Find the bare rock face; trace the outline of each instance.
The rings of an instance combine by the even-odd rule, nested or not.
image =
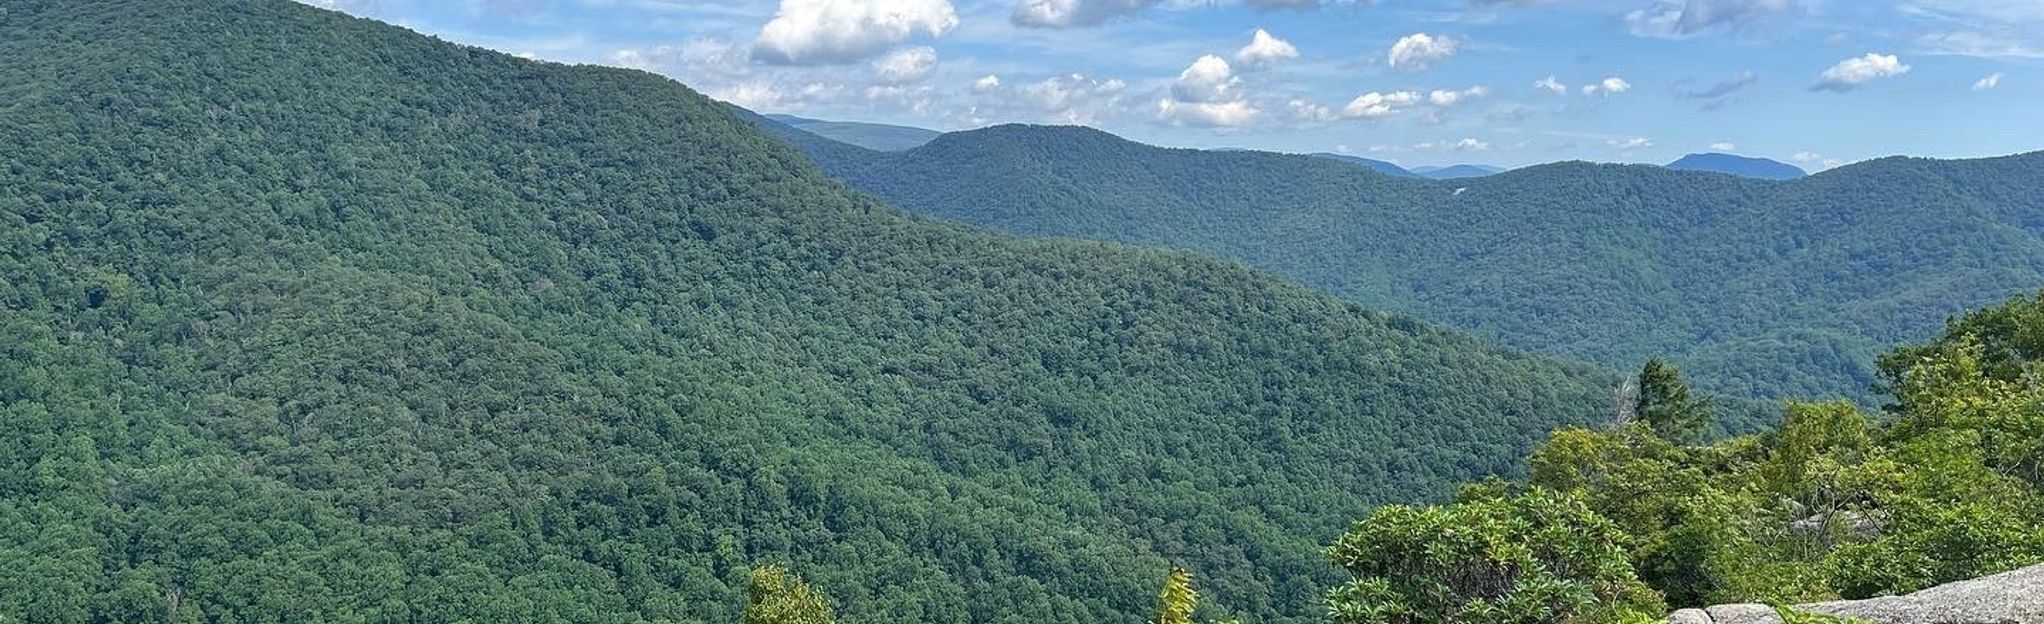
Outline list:
[[[1762,604],[1745,603],[1712,606],[1705,609],[1714,624],[1784,624],[1784,619],[1774,607]]]
[[[1794,610],[1862,621],[1872,624],[2044,624],[2044,564],[1997,575],[1947,584],[1903,596],[1795,605]],[[1682,609],[1669,615],[1666,624],[1783,624],[1784,620],[1772,606],[1755,604],[1715,605],[1706,609]]]
[[[2044,564],[1998,575],[1941,585],[1912,594],[1863,600],[1819,603],[1796,606],[1798,610],[1864,620],[1876,624],[2044,624]]]
[[[1689,608],[1675,611],[1669,615],[1666,621],[1667,624],[1714,624],[1710,615],[1704,609]]]

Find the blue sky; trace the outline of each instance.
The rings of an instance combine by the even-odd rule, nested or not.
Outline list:
[[[947,0],[305,0],[457,41],[550,61],[627,66],[665,74],[712,96],[763,111],[954,130],[1007,122],[1084,124],[1159,145],[1343,152],[1415,166],[1475,162],[1512,166],[1566,159],[1664,163],[1688,152],[1723,151],[1776,158],[1815,170],[1888,154],[1975,158],[2044,148],[2044,0]]]

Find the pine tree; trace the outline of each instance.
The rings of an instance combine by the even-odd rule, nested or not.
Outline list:
[[[1710,407],[1707,401],[1694,396],[1676,367],[1658,358],[1652,358],[1645,365],[1638,379],[1637,415],[1658,435],[1672,442],[1694,445],[1702,443],[1704,435],[1711,422]]]
[[[834,624],[834,617],[828,598],[782,566],[770,565],[753,569],[751,576],[748,604],[742,619],[743,624]]]

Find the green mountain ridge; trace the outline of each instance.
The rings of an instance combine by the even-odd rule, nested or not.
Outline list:
[[[1064,127],[1005,126],[946,135],[921,148],[891,155],[841,148],[825,140],[781,133],[829,172],[908,210],[1028,236],[1077,237],[1186,249],[1237,260],[1370,306],[1416,314],[1527,349],[1627,367],[1656,354],[1669,356],[1713,393],[1767,399],[1869,395],[1875,354],[1936,330],[1947,316],[2044,285],[2044,157],[2044,153],[1964,161],[1888,158],[1847,166],[1795,181],[1776,182],[1648,166],[1570,162],[1533,166],[1471,180],[1437,181],[1393,178],[1311,156],[1167,149],[1132,143],[1102,132]]]
[[[937,131],[914,127],[885,124],[819,120],[781,114],[768,114],[765,118],[834,140],[870,149],[885,151],[897,151],[909,149],[926,144],[942,133]]]
[[[800,155],[688,88],[644,72],[530,62],[283,0],[17,0],[0,20],[0,253],[0,620],[28,622],[736,622],[750,565],[785,562],[829,589],[844,622],[1133,622],[1153,608],[1158,576],[1173,563],[1197,568],[1212,605],[1261,623],[1314,622],[1331,571],[1319,548],[1374,503],[1443,497],[1456,479],[1519,471],[1519,457],[1551,428],[1605,418],[1615,374],[1488,344],[1408,317],[1370,311],[1226,262],[1097,242],[1017,240],[900,212],[824,176]]]

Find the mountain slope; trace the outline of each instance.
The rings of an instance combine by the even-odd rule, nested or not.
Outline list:
[[[1384,174],[1399,177],[1418,177],[1418,175],[1393,163],[1377,160],[1341,154],[1325,153],[1317,153],[1313,156],[1361,165]]]
[[[880,151],[898,151],[910,149],[927,143],[943,133],[921,128],[882,124],[815,120],[790,115],[770,114],[767,118],[829,139]]]
[[[1476,331],[1515,346],[1629,367],[1655,354],[1668,355],[1709,391],[1757,398],[1867,396],[1873,357],[1888,347],[1932,332],[1949,315],[2038,287],[2044,274],[2044,153],[1975,161],[1879,160],[1784,184],[1660,168],[1562,162],[1453,182],[1387,178],[1313,157],[1247,152],[1204,152],[1148,147],[1095,131],[1060,127],[1008,126],[948,135],[922,148],[897,154],[844,151],[812,139],[796,142],[829,171],[906,209],[1027,235],[1084,237],[1188,249],[1239,260],[1368,305],[1404,311]]]
[[[748,564],[785,561],[831,592],[846,622],[1134,622],[1153,607],[1157,579],[1172,563],[1198,568],[1211,603],[1261,622],[1317,622],[1327,569],[1317,548],[1375,502],[1445,495],[1449,481],[1514,468],[1528,444],[1555,425],[1598,418],[1614,379],[1587,368],[1502,350],[1407,318],[1376,313],[1225,263],[1104,244],[1016,240],[904,214],[825,177],[797,153],[694,92],[648,73],[528,62],[281,0],[16,0],[0,19],[0,247],[0,619],[26,621],[736,622]]]
[[[1492,166],[1463,164],[1441,167],[1415,167],[1410,171],[1420,177],[1438,180],[1462,179],[1483,177],[1502,172],[1504,169]]]
[[[1751,178],[1771,180],[1790,180],[1804,177],[1808,174],[1800,168],[1773,160],[1715,153],[1690,154],[1666,166],[1671,169],[1683,171],[1713,172]]]

